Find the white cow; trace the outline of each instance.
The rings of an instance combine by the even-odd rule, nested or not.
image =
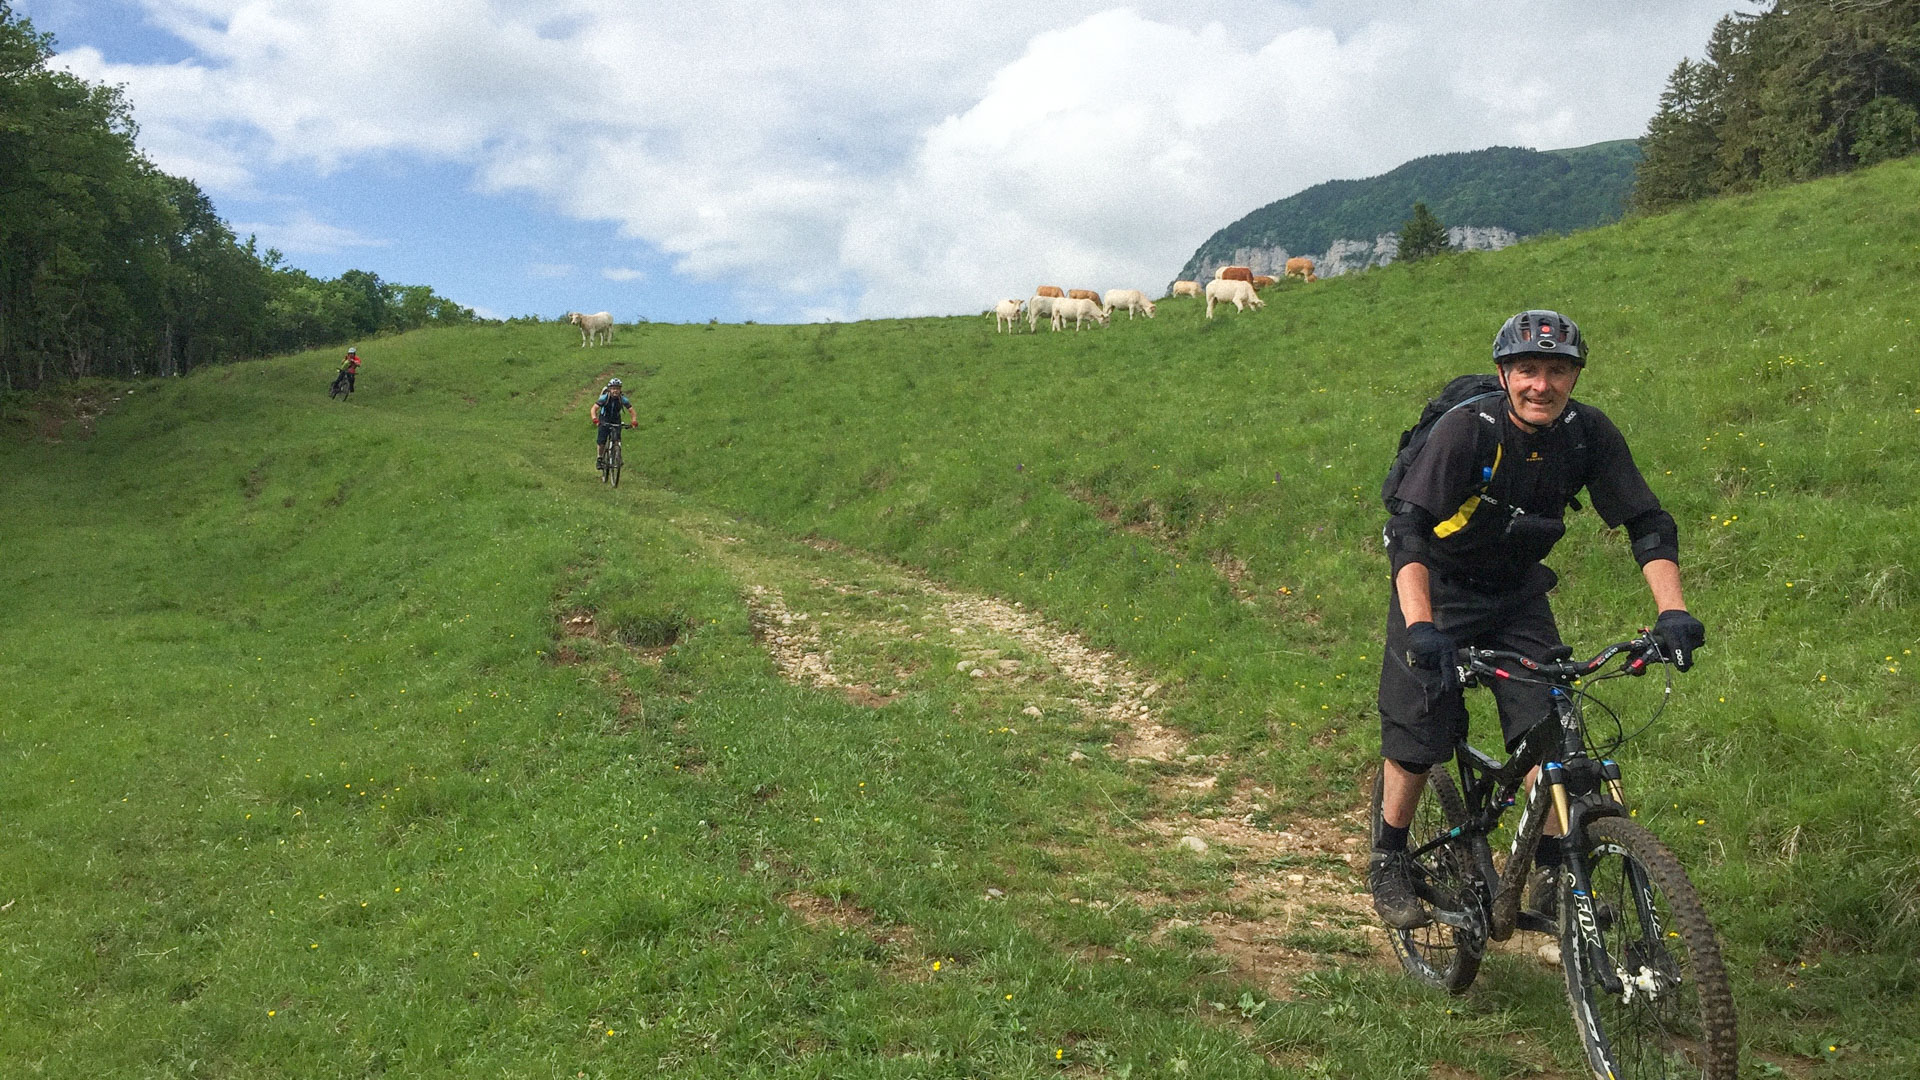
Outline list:
[[[1037,294],[1026,301],[1027,320],[1030,332],[1037,332],[1037,322],[1043,318],[1051,318],[1053,311],[1053,306],[1060,298]]]
[[[580,328],[583,338],[582,347],[598,343],[602,340],[607,343],[611,341],[613,321],[609,312],[603,311],[593,314],[571,312],[567,314],[567,321]]]
[[[1011,333],[1016,327],[1024,306],[1023,302],[1015,299],[1006,299],[997,303],[994,309],[996,317],[996,333],[1000,331],[1003,325]]]
[[[1138,289],[1113,289],[1106,292],[1104,296],[1105,306],[1109,312],[1124,308],[1128,313],[1130,321],[1137,310],[1143,313],[1150,319],[1155,316],[1155,305]]]
[[[1173,297],[1188,296],[1198,298],[1202,296],[1202,290],[1200,285],[1197,281],[1187,280],[1174,281],[1172,288]]]
[[[1216,302],[1232,302],[1238,311],[1243,311],[1249,306],[1258,309],[1265,307],[1265,302],[1260,299],[1250,282],[1234,279],[1216,279],[1207,283],[1205,290],[1207,303],[1206,318],[1212,319]]]
[[[1090,319],[1101,325],[1107,324],[1108,316],[1099,303],[1093,300],[1082,298],[1068,298],[1053,301],[1051,316],[1051,329],[1059,331],[1067,320],[1072,320],[1077,333],[1085,320]]]

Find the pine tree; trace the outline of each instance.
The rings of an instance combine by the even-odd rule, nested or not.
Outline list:
[[[1720,81],[1718,69],[1708,62],[1696,63],[1683,59],[1669,78],[1667,88],[1641,142],[1643,157],[1637,168],[1630,204],[1635,212],[1654,212],[1706,196],[1715,192],[1714,172],[1720,146],[1716,92]]]
[[[1414,203],[1412,215],[1405,223],[1399,234],[1396,261],[1413,262],[1452,250],[1445,225],[1431,212],[1423,201]]]
[[[1801,181],[1909,154],[1920,148],[1920,0],[1769,0],[1763,12],[1728,16],[1716,26],[1702,61],[1682,61],[1670,77],[1667,90],[1642,142],[1644,157],[1631,203],[1637,211],[1657,210],[1709,195]]]

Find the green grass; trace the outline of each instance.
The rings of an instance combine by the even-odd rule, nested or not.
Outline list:
[[[812,326],[641,326],[590,352],[563,326],[424,332],[376,343],[351,404],[325,400],[331,359],[313,353],[136,385],[83,437],[50,444],[0,409],[0,905],[0,1073],[31,1076],[624,1075],[657,1069],[688,1076],[1422,1075],[1436,1063],[1491,1077],[1575,1065],[1554,973],[1499,955],[1464,1000],[1420,993],[1332,929],[1295,937],[1327,960],[1280,1001],[1226,978],[1203,933],[1155,937],[1145,909],[1068,902],[1140,888],[1217,903],[1219,866],[1131,845],[1125,823],[1155,812],[1152,786],[1098,752],[1110,732],[1053,701],[1031,722],[1016,691],[968,685],[948,644],[846,638],[844,663],[903,695],[878,710],[780,680],[748,619],[748,587],[767,583],[838,629],[927,613],[887,561],[1042,611],[1168,684],[1169,715],[1222,770],[1275,791],[1275,815],[1331,815],[1357,806],[1374,753],[1373,685],[1385,575],[1376,487],[1398,432],[1447,376],[1479,367],[1500,319],[1525,306],[1556,306],[1581,322],[1595,353],[1581,396],[1614,416],[1683,532],[1683,574],[1711,640],[1659,724],[1623,751],[1630,793],[1700,882],[1729,950],[1749,1055],[1819,1076],[1901,1075],[1916,1064],[1920,834],[1914,671],[1920,375],[1911,318],[1920,290],[1920,163],[1910,162],[1574,236],[1281,290],[1265,311],[1204,321],[1185,300],[1097,332],[1008,338],[977,317]],[[1563,631],[1584,647],[1637,628],[1654,614],[1621,541],[1582,514],[1555,555]],[[640,405],[620,491],[598,484],[580,394],[614,367]],[[1630,723],[1657,704],[1650,681],[1611,697]],[[563,619],[586,610],[597,636],[560,637]]]

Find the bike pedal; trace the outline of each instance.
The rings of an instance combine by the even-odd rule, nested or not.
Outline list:
[[[1455,911],[1435,907],[1428,909],[1433,922],[1476,934],[1482,930],[1482,921],[1477,914],[1463,911]]]

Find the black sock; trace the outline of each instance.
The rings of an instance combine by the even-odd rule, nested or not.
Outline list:
[[[1386,852],[1402,852],[1406,850],[1410,827],[1394,827],[1383,821],[1380,825],[1380,832],[1373,845],[1375,850]]]
[[[1540,839],[1534,860],[1535,866],[1551,869],[1564,865],[1565,855],[1563,839],[1557,836],[1549,837],[1544,836]]]

